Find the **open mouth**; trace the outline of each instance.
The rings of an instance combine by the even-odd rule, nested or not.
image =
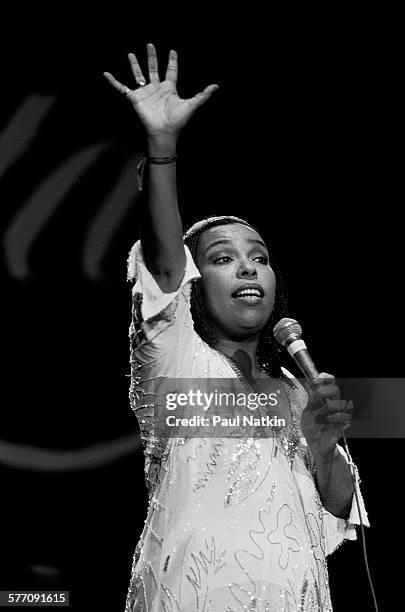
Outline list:
[[[232,295],[233,298],[248,302],[255,303],[261,300],[264,296],[264,292],[262,288],[258,285],[244,285],[236,290]]]

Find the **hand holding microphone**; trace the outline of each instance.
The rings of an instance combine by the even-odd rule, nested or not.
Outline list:
[[[350,425],[353,408],[353,403],[341,400],[339,388],[336,386],[334,377],[325,373],[319,374],[301,337],[302,333],[301,327],[294,319],[284,318],[276,324],[273,331],[276,340],[285,347],[293,358],[304,375],[308,383],[309,401],[302,413],[301,420],[301,429],[315,459],[317,471],[316,476],[318,488],[326,499],[342,499],[342,491],[346,489],[344,471],[347,467],[336,445],[342,437],[345,449],[351,477],[352,487],[356,501],[358,514],[360,521],[361,536],[366,569],[374,604],[374,609],[378,612],[378,606],[368,566],[361,505],[359,499],[357,476],[344,434],[344,430]],[[347,507],[350,508],[352,495],[347,493]],[[339,459],[341,467],[343,460],[345,468],[339,467]],[[334,510],[329,506],[329,511],[335,514]]]
[[[353,403],[340,399],[340,392],[332,375],[318,372],[301,337],[302,333],[301,327],[294,319],[284,318],[278,322],[274,329],[274,335],[277,341],[285,347],[299,367],[308,383],[307,388],[309,395],[308,403],[301,416],[301,429],[313,453],[322,456],[327,456],[334,452],[338,441],[344,434],[344,430],[350,425],[353,408]]]

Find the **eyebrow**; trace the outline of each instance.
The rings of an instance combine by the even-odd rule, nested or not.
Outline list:
[[[205,254],[212,248],[221,244],[225,244],[228,245],[233,243],[230,239],[218,239],[212,243],[206,248],[205,253]],[[262,240],[258,239],[248,238],[247,241],[248,242],[253,244],[257,244],[263,247],[267,250],[267,248],[265,244]]]

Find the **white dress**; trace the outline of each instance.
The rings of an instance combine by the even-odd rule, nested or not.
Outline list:
[[[329,591],[326,558],[346,539],[356,539],[355,525],[360,523],[355,500],[348,520],[336,518],[323,508],[314,481],[312,456],[300,429],[300,415],[307,401],[306,392],[296,381],[283,385],[293,416],[291,425],[283,435],[275,433],[266,438],[245,437],[239,438],[161,438],[155,427],[152,386],[157,377],[188,378],[238,378],[238,372],[224,356],[204,343],[194,330],[190,309],[191,280],[200,276],[187,248],[187,263],[184,278],[178,291],[164,295],[146,268],[139,242],[130,250],[128,278],[134,278],[132,320],[129,333],[131,346],[131,376],[130,401],[139,423],[145,456],[145,476],[149,494],[149,506],[144,528],[135,550],[125,612],[252,612],[332,611]],[[368,526],[367,514],[360,494],[361,511],[364,524]]]

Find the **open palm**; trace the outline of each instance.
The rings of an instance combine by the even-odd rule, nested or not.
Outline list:
[[[142,122],[148,134],[152,135],[179,132],[189,119],[196,109],[204,103],[218,87],[218,85],[210,85],[201,92],[188,99],[181,99],[178,95],[176,87],[178,71],[177,53],[173,50],[170,51],[168,64],[164,81],[160,82],[156,51],[153,44],[147,44],[149,81],[148,85],[135,55],[131,53],[129,56],[132,72],[139,87],[133,91],[118,81],[108,72],[103,74],[112,85],[129,99]]]

